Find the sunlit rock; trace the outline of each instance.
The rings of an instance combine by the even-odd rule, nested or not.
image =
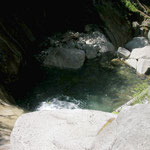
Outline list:
[[[122,47],[119,47],[117,51],[117,55],[121,58],[128,58],[130,55],[130,51],[129,51],[126,49]]]
[[[81,150],[90,149],[94,140],[94,139],[97,134],[99,130],[108,120],[112,118],[116,118],[116,115],[110,113],[98,111],[88,110],[82,110],[78,109],[72,110],[61,109],[63,110],[56,109],[58,110],[45,111],[41,111],[22,115],[17,121],[11,135],[11,150],[30,150],[28,149],[37,150],[72,150]]]
[[[135,59],[126,59],[125,62],[127,64],[131,67],[133,67],[135,70],[137,67],[137,60]]]
[[[148,70],[150,67],[150,59],[139,59],[137,65],[137,73],[141,74],[145,74]]]
[[[135,59],[140,59],[141,58],[146,59],[150,59],[150,46],[146,46],[142,48],[138,48],[134,49],[133,50],[131,53],[130,58]]]
[[[96,138],[91,149],[92,150],[139,150],[149,150],[150,146],[150,116],[149,118],[150,110],[150,105],[148,104],[141,104],[140,106],[139,104],[134,106],[129,106],[122,110],[119,114],[116,120],[106,126],[99,134]]]

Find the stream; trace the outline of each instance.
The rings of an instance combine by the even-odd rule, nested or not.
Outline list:
[[[17,99],[16,100],[18,105],[30,111],[35,111],[55,109],[60,109],[64,108],[69,109],[75,109],[79,108],[84,109],[99,110],[109,112],[111,112],[131,99],[139,86],[144,85],[148,86],[148,80],[139,78],[136,74],[134,70],[123,63],[116,61],[112,62],[109,64],[100,64],[98,60],[87,62],[82,68],[78,70],[62,70],[55,68],[42,68],[42,72],[44,75],[41,81],[39,82],[22,97]]]

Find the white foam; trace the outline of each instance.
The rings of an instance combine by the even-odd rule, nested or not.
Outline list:
[[[72,102],[64,101],[60,100],[60,97],[57,98],[49,99],[43,102],[41,102],[41,103],[36,110],[39,111],[45,110],[60,109],[64,109],[62,108],[69,109],[77,109],[81,108],[79,106],[81,103],[81,101],[74,99],[74,101],[73,99],[74,103]],[[69,97],[67,96],[62,97],[66,99],[64,100],[69,100]]]

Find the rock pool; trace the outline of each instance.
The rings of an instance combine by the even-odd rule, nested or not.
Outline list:
[[[146,88],[148,85],[148,78],[141,79],[143,78],[137,76],[135,71],[131,68],[117,60],[112,62],[108,64],[100,64],[98,60],[87,62],[85,64],[81,69],[77,70],[62,70],[54,68],[42,68],[42,72],[44,72],[44,75],[41,81],[37,83],[34,87],[25,94],[23,98],[19,98],[15,101],[22,107],[31,111],[39,110],[60,109],[62,108],[73,109],[79,108],[84,109],[100,110],[104,111],[111,112],[132,98],[138,88]]]

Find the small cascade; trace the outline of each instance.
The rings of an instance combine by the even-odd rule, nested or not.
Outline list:
[[[83,102],[79,101],[81,100],[72,99],[72,102],[69,102],[70,98],[71,97],[65,96],[63,96],[63,99],[65,98],[65,99],[69,101],[62,101],[61,99],[62,97],[52,98],[53,99],[49,98],[45,101],[41,102],[37,108],[35,109],[38,111],[46,110],[59,109],[79,109],[81,106]]]

